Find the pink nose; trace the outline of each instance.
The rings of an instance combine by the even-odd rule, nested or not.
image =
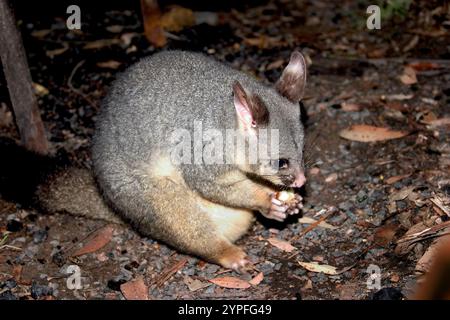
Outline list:
[[[294,181],[291,186],[295,188],[298,188],[304,185],[306,181],[306,176],[305,178],[304,172],[300,172],[296,177]]]

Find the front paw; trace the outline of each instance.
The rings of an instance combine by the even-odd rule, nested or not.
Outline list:
[[[288,205],[287,214],[291,215],[296,214],[298,214],[303,207],[303,203],[302,202],[303,198],[299,195],[298,194],[294,194],[294,198],[288,202]]]
[[[286,219],[288,212],[289,207],[285,202],[281,201],[276,198],[276,194],[271,195],[271,200],[270,207],[265,211],[261,211],[261,212],[266,218],[271,219],[282,222]]]

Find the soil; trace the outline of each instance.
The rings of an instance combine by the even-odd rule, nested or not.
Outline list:
[[[297,216],[284,223],[276,223],[259,218],[247,235],[237,242],[248,254],[255,268],[242,275],[177,252],[161,243],[141,236],[127,226],[113,225],[113,233],[104,246],[93,252],[75,257],[69,255],[107,223],[59,213],[46,214],[17,202],[0,197],[0,299],[125,299],[120,285],[142,276],[152,299],[376,299],[379,288],[390,298],[412,297],[420,274],[416,270],[416,264],[434,239],[419,241],[410,250],[399,255],[395,250],[397,241],[413,226],[422,223],[430,227],[450,219],[429,200],[437,196],[444,200],[450,198],[450,137],[448,124],[434,126],[428,121],[450,117],[450,59],[448,10],[443,1],[420,1],[412,3],[407,13],[394,16],[382,23],[382,30],[368,30],[365,26],[365,1],[253,1],[250,5],[212,7],[205,4],[192,9],[199,11],[217,10],[220,23],[215,25],[198,24],[170,34],[165,48],[154,48],[144,37],[139,9],[112,2],[99,9],[87,2],[82,2],[82,30],[73,32],[65,27],[65,7],[61,4],[49,11],[38,8],[18,7],[16,13],[27,54],[33,81],[43,87],[37,93],[40,110],[55,154],[65,153],[71,163],[90,168],[90,144],[100,104],[116,74],[139,59],[161,50],[179,48],[204,52],[269,84],[276,81],[294,48],[300,48],[310,62],[303,118],[307,134],[305,165],[308,181],[303,191],[304,201],[303,218],[323,219],[327,224],[313,227]],[[355,124],[373,125],[409,132],[405,137],[377,142],[360,142],[343,139],[338,132]],[[18,141],[5,80],[0,76],[0,135]],[[230,276],[248,281],[260,272],[264,273],[262,282],[247,289],[223,288],[208,281],[217,277]],[[70,265],[80,266],[82,289],[69,289],[67,269]],[[400,80],[406,64],[420,62],[416,83],[406,84]],[[308,271],[297,262],[315,262],[338,269],[335,275]],[[272,236],[292,243],[296,250],[287,252],[267,242]],[[374,268],[380,272],[380,286],[371,286],[370,272]],[[414,186],[409,195],[399,200],[391,200],[394,193]],[[438,66],[432,68],[424,62],[434,62]]]

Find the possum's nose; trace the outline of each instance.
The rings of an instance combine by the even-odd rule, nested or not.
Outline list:
[[[300,173],[295,176],[295,179],[291,186],[291,187],[298,188],[299,188],[305,184],[306,180],[306,178],[303,171],[300,172]]]

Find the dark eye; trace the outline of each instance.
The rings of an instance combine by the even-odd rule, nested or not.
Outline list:
[[[278,160],[278,168],[283,169],[287,169],[289,166],[289,160],[287,159],[282,158]]]

